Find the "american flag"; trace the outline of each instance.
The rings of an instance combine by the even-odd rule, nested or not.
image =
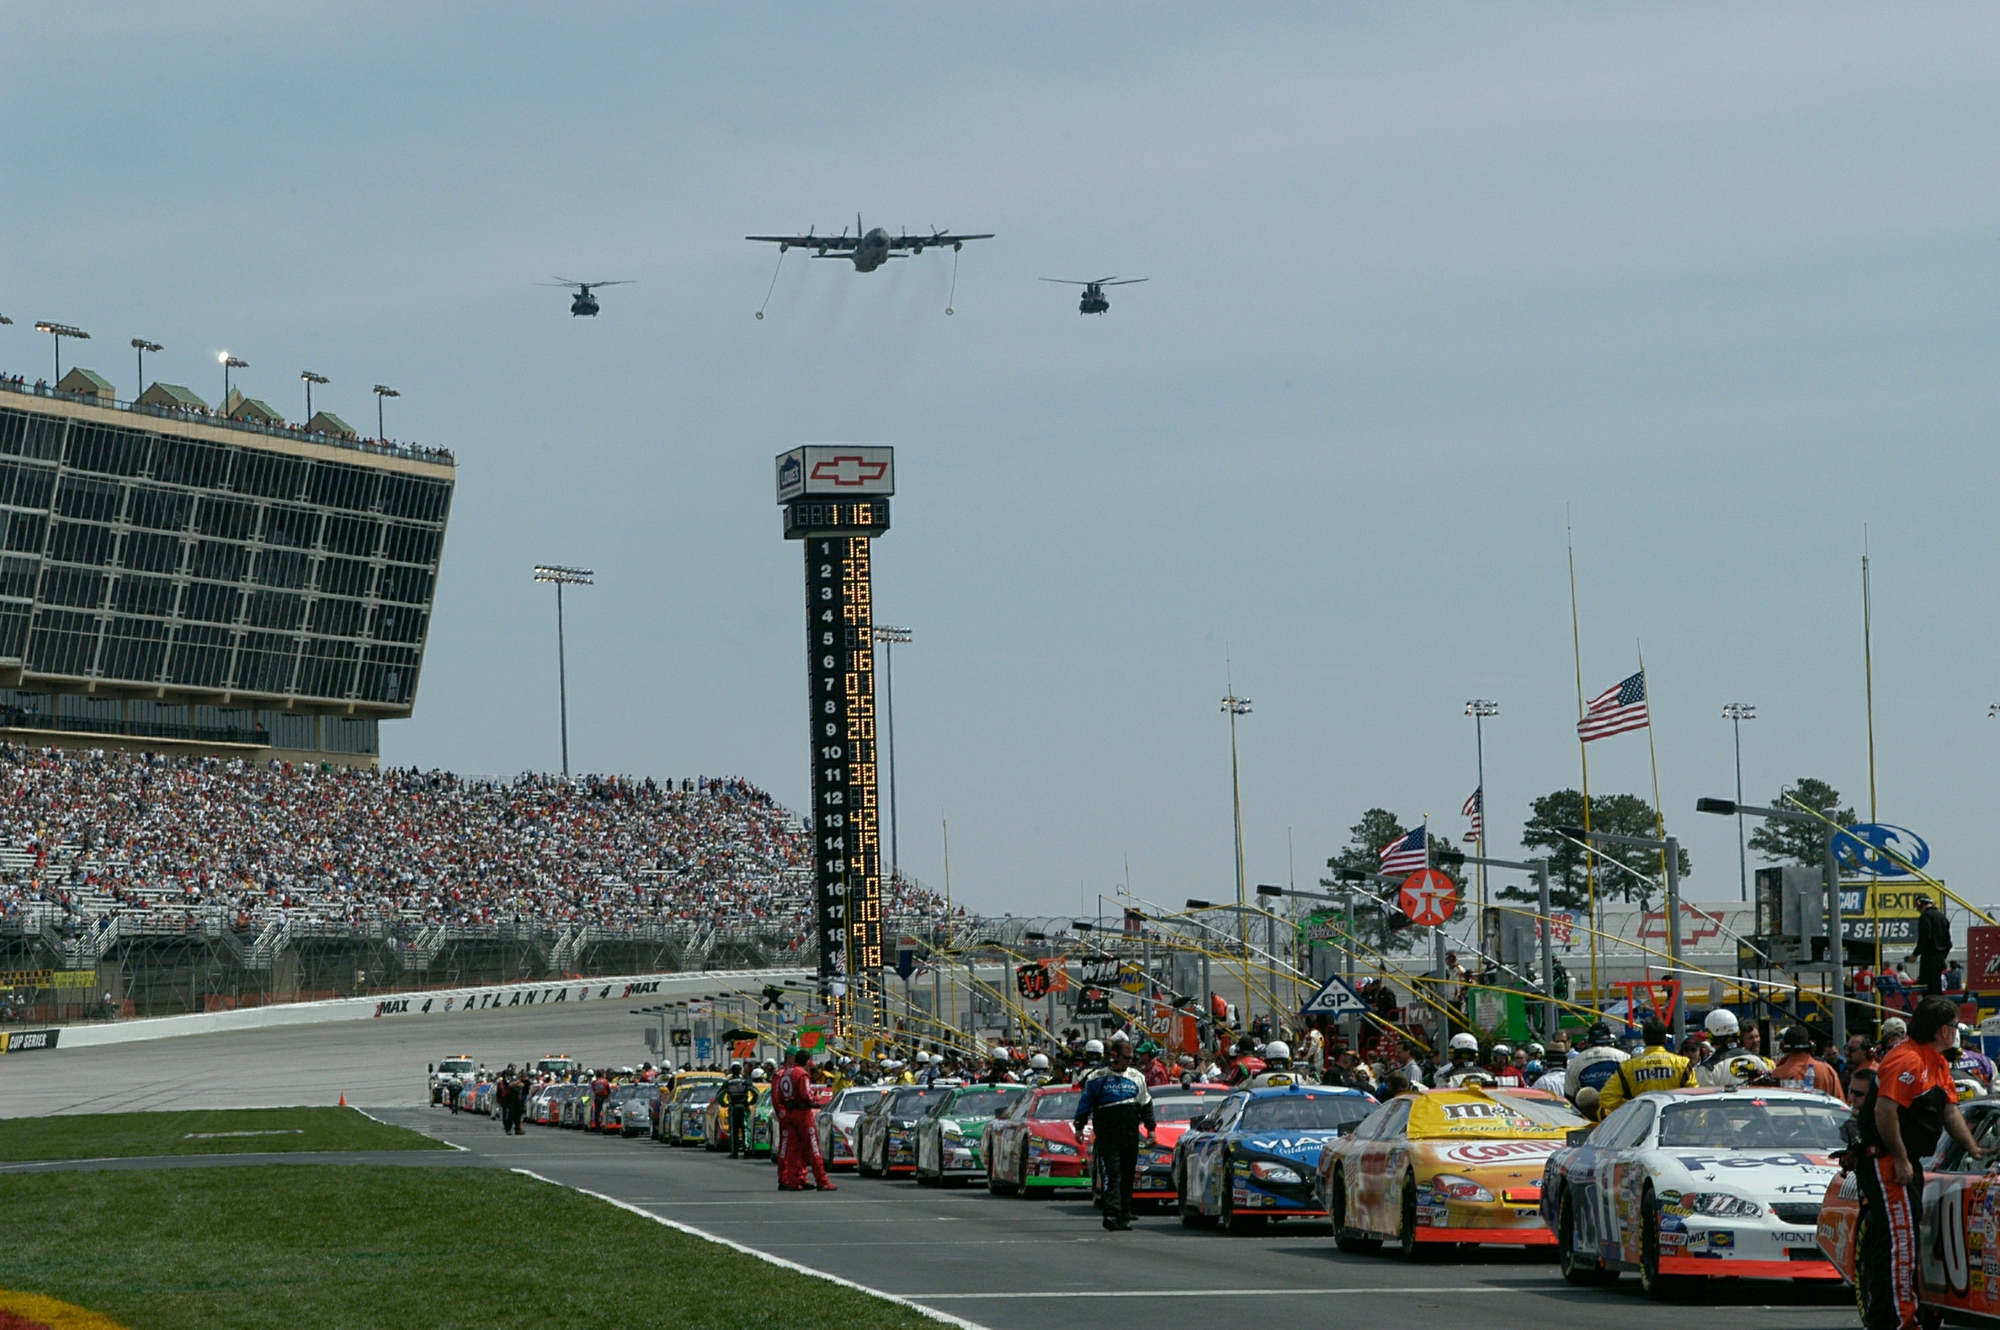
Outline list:
[[[1483,786],[1473,792],[1464,803],[1462,814],[1470,820],[1471,830],[1463,836],[1463,840],[1469,843],[1478,843],[1483,835]]]
[[[1380,854],[1380,873],[1386,876],[1412,873],[1428,868],[1428,855],[1426,826],[1418,826],[1384,847]]]
[[[1581,741],[1586,742],[1648,727],[1649,721],[1644,671],[1630,676],[1589,702],[1586,716],[1578,722],[1577,730]]]

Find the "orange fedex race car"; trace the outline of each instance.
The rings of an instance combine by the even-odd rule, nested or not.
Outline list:
[[[1344,1138],[1329,1144],[1321,1153],[1316,1180],[1339,1247],[1348,1252],[1376,1250],[1386,1239],[1411,1258],[1460,1245],[1550,1246],[1554,1237],[1540,1216],[1544,1165],[1572,1131],[1589,1125],[1561,1099],[1545,1092],[1517,1089],[1463,1088],[1400,1096],[1384,1104]]]
[[[1945,1315],[2000,1323],[2000,1176],[1988,1171],[1987,1161],[1968,1158],[1963,1148],[1947,1136],[1938,1152],[1925,1162],[1917,1248],[1917,1288],[1922,1324],[1935,1327]],[[1862,1252],[1880,1240],[1886,1256],[1886,1241],[1871,1229],[1881,1221],[1874,1211],[1863,1213],[1857,1178],[1850,1172],[1833,1181],[1825,1191],[1816,1231],[1817,1244],[1842,1277],[1854,1285],[1863,1326],[1873,1324],[1879,1311],[1893,1322],[1894,1310],[1873,1305],[1883,1296],[1886,1273],[1876,1266],[1864,1276],[1860,1268]],[[1960,1110],[1977,1143],[1989,1149],[2000,1143],[2000,1098],[1961,1103]]]

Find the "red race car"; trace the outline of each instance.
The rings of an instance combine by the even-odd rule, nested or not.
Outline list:
[[[992,1194],[1030,1196],[1043,1191],[1088,1186],[1084,1165],[1090,1131],[1086,1126],[1083,1140],[1079,1140],[1072,1121],[1081,1093],[1074,1085],[1050,1084],[1019,1098],[985,1126],[982,1152],[987,1168],[987,1188]]]
[[[1184,1087],[1177,1083],[1152,1088],[1153,1107],[1156,1126],[1150,1146],[1142,1140],[1132,1194],[1135,1204],[1171,1204],[1177,1200],[1172,1168],[1175,1146],[1192,1119],[1214,1108],[1224,1097],[1233,1092],[1233,1087],[1217,1083],[1197,1083]],[[1095,1152],[1089,1152],[1087,1174],[1094,1201],[1100,1199],[1102,1191]]]

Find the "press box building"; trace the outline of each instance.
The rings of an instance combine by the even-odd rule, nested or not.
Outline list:
[[[456,470],[449,452],[358,439],[340,419],[322,411],[305,427],[285,425],[262,404],[233,393],[225,412],[213,413],[188,389],[156,383],[133,404],[120,403],[99,375],[72,370],[53,391],[8,382],[0,393],[0,742],[371,766],[379,760],[379,722],[412,714]]]

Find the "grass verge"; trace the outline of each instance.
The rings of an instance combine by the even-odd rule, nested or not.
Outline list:
[[[278,1152],[445,1149],[443,1144],[418,1133],[380,1123],[351,1108],[301,1107],[297,1108],[74,1115],[56,1115],[38,1118],[0,1119],[0,1162],[147,1156]]]
[[[49,1295],[116,1318],[133,1330],[352,1327],[605,1325],[722,1330],[863,1330],[911,1330],[938,1325],[909,1308],[771,1265],[557,1186],[498,1169],[432,1170],[276,1166],[0,1176],[0,1212],[10,1216],[8,1241],[0,1246],[0,1288]]]

